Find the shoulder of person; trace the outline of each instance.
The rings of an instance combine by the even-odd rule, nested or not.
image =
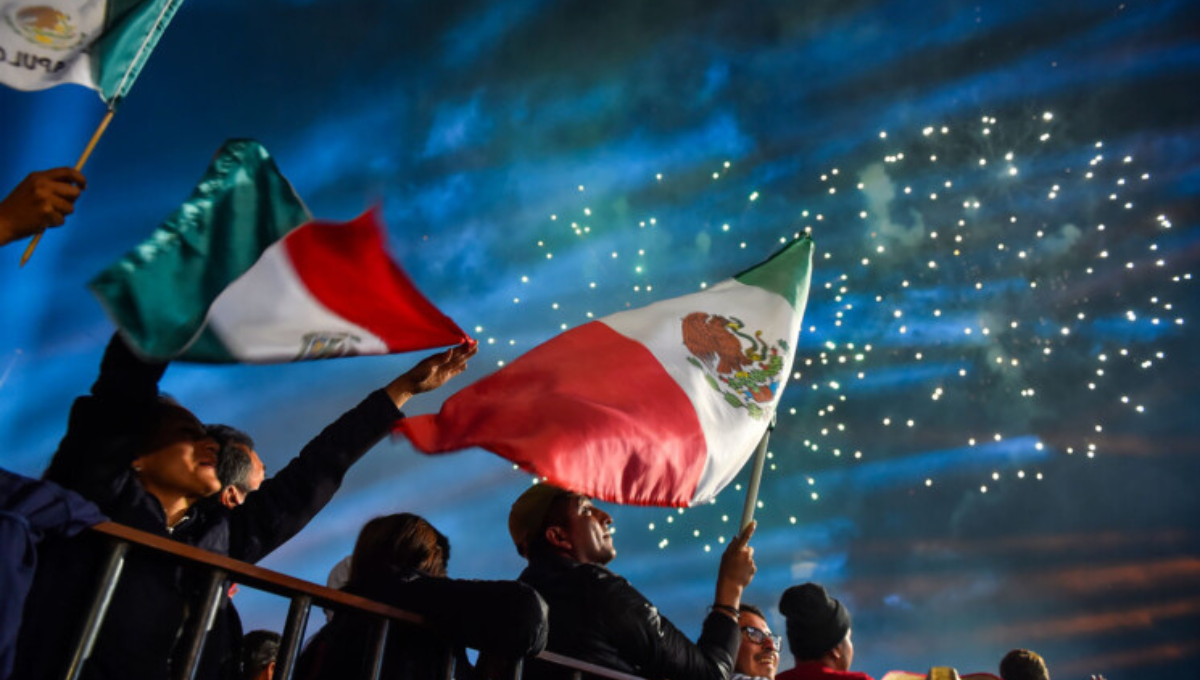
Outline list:
[[[613,592],[629,592],[634,593],[641,597],[640,593],[633,587],[627,579],[602,565],[596,564],[580,564],[572,569],[572,576],[577,579],[593,585],[597,588]]]

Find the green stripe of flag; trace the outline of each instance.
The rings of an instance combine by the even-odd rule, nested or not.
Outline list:
[[[128,92],[183,0],[109,0],[103,33],[91,46],[93,77],[103,99],[111,104],[123,98]]]
[[[143,356],[174,357],[196,339],[212,302],[234,280],[253,265],[267,247],[312,218],[265,148],[253,140],[230,140],[218,152],[205,175],[188,199],[144,242],[94,279],[89,285],[119,327]]]
[[[807,234],[791,242],[764,262],[735,276],[736,280],[743,284],[756,286],[773,292],[785,298],[797,312],[802,313],[807,300],[811,278],[813,243],[811,237]]]

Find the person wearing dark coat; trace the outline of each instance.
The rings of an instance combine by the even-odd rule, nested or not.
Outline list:
[[[422,517],[404,512],[373,519],[361,530],[351,561],[351,572],[344,591],[422,615],[437,632],[392,622],[380,676],[381,680],[432,680],[445,678],[445,664],[454,658],[454,677],[460,680],[474,677],[464,650],[467,646],[506,664],[544,650],[547,633],[546,603],[530,586],[513,581],[480,581],[447,578],[450,542]],[[377,622],[346,611],[339,612],[312,639],[298,659],[296,680],[335,680],[370,677]]]
[[[0,592],[4,595],[0,600],[0,680],[9,678],[13,667],[18,633],[21,623],[23,608],[36,571],[38,558],[37,545],[49,536],[69,537],[106,520],[97,507],[80,496],[51,482],[32,479],[0,468]]]
[[[696,644],[690,641],[639,592],[628,581],[605,567],[615,557],[610,516],[593,504],[589,498],[544,484],[534,485],[513,503],[508,523],[517,551],[530,562],[518,579],[534,587],[549,604],[550,633],[547,650],[650,680],[728,680],[733,671],[741,634],[738,625],[740,596],[754,575],[753,550],[747,544],[753,532],[754,524],[730,542],[721,560],[715,600]],[[525,678],[534,680],[568,678],[571,671],[536,661],[528,665]]]
[[[256,563],[301,530],[333,496],[349,467],[387,434],[401,414],[399,407],[415,394],[435,389],[462,371],[476,346],[466,344],[429,357],[337,419],[303,448],[299,455],[236,508],[226,508],[213,494],[221,488],[215,470],[217,444],[191,412],[158,393],[158,382],[167,364],[142,362],[117,335],[107,349],[91,394],[78,398],[72,407],[67,431],[44,476],[88,498],[114,521],[248,563]],[[158,680],[175,675],[186,646],[187,614],[198,606],[205,575],[177,566],[165,556],[132,550],[105,622],[84,673],[84,678]],[[27,604],[17,652],[17,678],[36,680],[60,676],[66,660],[61,650],[69,649],[96,583],[103,546],[95,536],[69,541],[46,541],[42,547],[42,560]],[[220,660],[202,659],[199,678],[221,677]]]
[[[850,612],[840,601],[830,596],[823,586],[811,582],[789,587],[781,597],[779,608],[785,618],[789,647],[796,661],[794,668],[776,675],[776,680],[873,680],[870,675],[849,670],[855,657]]]

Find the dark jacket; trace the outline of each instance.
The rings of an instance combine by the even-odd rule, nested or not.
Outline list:
[[[78,398],[72,408],[67,432],[45,475],[93,501],[116,522],[253,564],[297,533],[331,499],[349,467],[386,434],[401,414],[383,391],[377,391],[341,417],[303,448],[300,454],[232,511],[209,498],[192,506],[186,518],[168,532],[163,506],[142,487],[130,468],[140,438],[153,428],[148,421],[157,403],[157,384],[166,366],[139,361],[116,336],[108,348],[91,395]],[[205,577],[155,555],[132,551],[86,672],[85,678],[166,678],[185,645],[180,643],[188,611],[196,606]],[[58,674],[92,592],[103,547],[95,537],[86,535],[71,541],[48,541],[43,544],[42,562],[27,605],[18,648],[18,677],[35,680]],[[213,677],[216,669],[206,658],[201,677]]]
[[[623,578],[600,565],[579,563],[563,557],[533,559],[519,579],[533,586],[549,604],[550,632],[547,650],[620,671],[652,679],[691,680],[727,680],[732,673],[740,640],[739,625],[729,616],[714,612],[705,619],[699,641],[694,644]],[[569,677],[569,672],[536,662],[529,665],[527,680]]]
[[[547,626],[546,604],[531,587],[514,581],[477,581],[430,577],[416,570],[397,574],[386,584],[371,586],[346,585],[345,591],[419,614],[437,628],[441,635],[396,622],[392,623],[381,676],[382,680],[433,680],[445,677],[444,668],[447,656],[455,656],[455,679],[471,678],[471,668],[462,648],[469,647],[487,653],[491,658],[515,659],[539,653],[546,646]],[[296,680],[335,680],[367,678],[371,662],[377,622],[342,610],[316,634],[301,654],[295,676]]]
[[[13,666],[18,632],[27,595],[33,580],[37,564],[37,544],[48,536],[71,536],[106,519],[95,506],[78,495],[47,481],[30,479],[0,468],[0,591],[3,595],[0,599],[0,680],[8,678]]]

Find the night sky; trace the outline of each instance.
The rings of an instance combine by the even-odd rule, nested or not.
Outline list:
[[[88,390],[113,327],[84,284],[150,233],[189,193],[226,137],[252,137],[263,142],[316,216],[343,221],[378,203],[389,226],[391,251],[429,297],[483,344],[468,373],[445,390],[412,401],[411,413],[435,411],[441,399],[562,330],[613,312],[698,290],[762,260],[798,231],[811,230],[816,246],[813,287],[763,486],[755,546],[759,572],[744,600],[764,606],[777,633],[785,624],[775,608],[783,588],[809,579],[823,583],[853,611],[857,671],[924,670],[935,664],[991,673],[1010,647],[1042,652],[1055,678],[1193,677],[1200,660],[1200,431],[1196,415],[1200,152],[1200,11],[1186,0],[956,3],[943,0],[499,2],[265,1],[196,0],[182,8],[86,168],[90,185],[66,227],[47,234],[28,267],[17,270],[22,245],[0,252],[0,459],[7,469],[39,475],[61,437],[72,398]],[[508,506],[531,479],[482,450],[428,458],[389,440],[363,458],[327,510],[263,566],[321,583],[368,518],[408,510],[430,518],[452,541],[451,576],[511,579],[523,568],[504,530]],[[418,360],[415,354],[276,366],[173,366],[162,386],[206,421],[233,423],[254,435],[269,471],[279,469],[321,426]],[[620,556],[611,564],[693,637],[712,597],[718,558],[740,515],[744,475],[712,505],[692,509],[613,508]],[[70,85],[34,94],[0,89],[0,192],[32,170],[73,163],[105,110],[95,93]],[[243,589],[234,599],[248,628],[282,628],[286,602]]]

